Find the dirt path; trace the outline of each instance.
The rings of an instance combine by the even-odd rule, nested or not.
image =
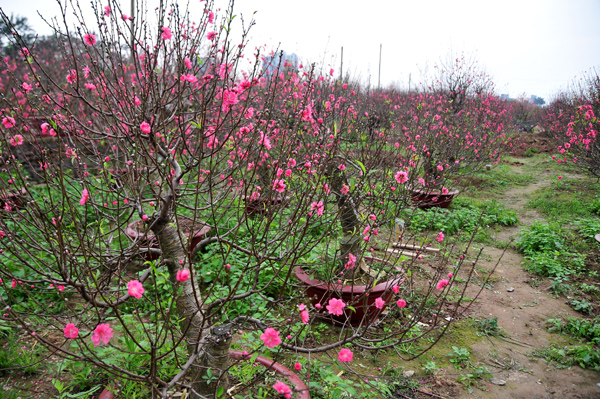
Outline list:
[[[596,372],[575,367],[561,370],[547,364],[545,360],[531,356],[532,350],[547,348],[550,344],[563,342],[565,338],[559,335],[548,333],[546,329],[546,319],[562,316],[582,317],[566,303],[564,298],[553,298],[548,291],[548,283],[540,283],[525,272],[521,264],[523,256],[509,248],[495,271],[497,278],[491,290],[486,289],[481,294],[471,317],[481,320],[498,317],[498,324],[509,337],[521,344],[509,343],[493,337],[476,343],[470,348],[473,357],[485,364],[495,377],[506,382],[504,386],[489,384],[489,392],[484,392],[476,388],[472,393],[463,392],[458,398],[464,398],[600,398],[600,375]],[[506,228],[493,237],[500,242],[505,242],[517,234],[521,227],[532,224],[535,220],[544,221],[543,217],[535,211],[525,207],[529,194],[550,184],[555,175],[546,171],[541,171],[536,183],[508,190],[500,200],[517,213],[520,223],[516,227]],[[499,248],[487,247],[484,251],[488,259],[498,259],[502,252]],[[480,266],[492,268],[494,264],[483,261]],[[519,173],[518,166],[513,166],[515,173]]]

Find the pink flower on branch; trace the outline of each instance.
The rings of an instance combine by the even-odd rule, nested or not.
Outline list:
[[[177,272],[176,277],[177,281],[182,282],[183,282],[189,279],[190,277],[190,271],[187,269],[182,269]]]
[[[15,127],[15,119],[11,117],[5,117],[2,119],[2,123],[5,128],[12,128],[14,125]]]
[[[11,138],[10,142],[12,146],[18,146],[22,145],[24,141],[22,135],[16,135],[12,138]]]
[[[95,346],[99,346],[101,341],[104,344],[108,344],[113,335],[113,330],[107,322],[103,324],[99,324],[94,331],[91,338]]]
[[[323,201],[319,201],[317,204],[317,202],[313,202],[311,205],[311,211],[317,210],[317,216],[321,216],[323,215],[324,207]]]
[[[270,327],[265,330],[265,331],[260,337],[264,344],[266,346],[269,348],[273,348],[277,346],[281,343],[281,340],[279,336],[279,331],[276,330]]]
[[[449,280],[445,279],[443,279],[439,281],[436,286],[436,289],[441,290],[449,284]]]
[[[79,329],[72,323],[68,323],[63,330],[65,337],[69,339],[75,339],[77,338],[79,333]]]
[[[377,309],[383,309],[384,305],[385,305],[385,301],[380,297],[377,297],[375,301],[375,305]]]
[[[403,184],[407,182],[408,180],[408,172],[404,171],[398,171],[395,176],[396,181],[400,184]]]
[[[162,32],[161,37],[163,40],[171,40],[172,38],[172,33],[170,28],[168,27],[163,27],[161,28]]]
[[[150,124],[145,121],[141,123],[140,128],[143,134],[144,133],[148,134],[151,132],[151,128]]]
[[[83,189],[82,192],[82,196],[79,202],[81,206],[85,205],[89,198],[89,193],[87,189]]]
[[[286,187],[285,182],[283,179],[275,179],[273,183],[273,190],[277,191],[279,193],[283,193]]]
[[[137,280],[132,280],[127,283],[128,289],[128,294],[133,297],[140,299],[145,291],[143,287],[142,283]]]
[[[333,298],[331,298],[328,303],[326,307],[330,315],[331,314],[336,316],[340,316],[343,314],[343,310],[346,305],[341,299]]]
[[[444,240],[445,236],[443,232],[439,232],[436,237],[436,239],[438,242],[442,242]]]
[[[396,302],[398,307],[401,308],[405,308],[407,304],[405,300],[403,299],[401,299]]]
[[[278,393],[283,394],[286,399],[290,399],[291,397],[292,392],[290,387],[286,384],[278,380],[277,381],[273,386],[273,387]]]
[[[338,356],[339,361],[342,362],[351,362],[353,359],[353,353],[350,349],[344,348],[342,348],[339,353]]]
[[[97,40],[95,35],[91,34],[87,33],[89,34],[84,35],[84,41],[87,45],[92,46],[96,44]]]

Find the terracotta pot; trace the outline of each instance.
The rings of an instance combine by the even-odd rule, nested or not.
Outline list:
[[[307,385],[301,380],[299,376],[281,364],[262,356],[258,356],[254,361],[284,377],[293,385],[293,392],[297,394],[297,398],[302,399],[310,399],[309,389]],[[115,394],[110,389],[110,383],[101,393],[98,399],[116,399]],[[244,353],[239,351],[230,351],[230,357],[237,360],[249,360],[252,355],[244,355]]]
[[[190,228],[192,220],[185,218],[180,218],[179,220],[185,234],[190,242],[189,250],[191,251],[210,231],[211,227],[198,220],[194,227]],[[158,241],[151,230],[144,231],[144,221],[138,220],[129,224],[125,229],[125,234],[134,240],[141,240],[150,248],[159,248]],[[145,260],[150,261],[157,259],[159,255],[149,252],[144,252],[142,256]],[[190,240],[190,233],[193,229],[193,236]]]
[[[242,197],[245,203],[245,209],[246,215],[250,216],[261,215],[267,215],[271,214],[279,207],[289,202],[290,197],[285,197],[285,199],[280,197],[276,198],[265,198],[251,199],[248,197]]]
[[[324,316],[324,320],[336,324],[345,324],[349,320],[350,324],[354,326],[358,325],[362,322],[373,322],[387,306],[388,302],[392,299],[393,295],[392,287],[403,283],[405,278],[399,277],[379,283],[375,286],[331,284],[312,278],[299,266],[294,269],[295,276],[307,287],[306,292],[313,305],[321,304],[320,313]],[[348,305],[353,307],[355,311],[350,310],[346,307],[342,316],[335,316],[331,315],[327,312],[326,308],[331,298],[341,299]],[[376,298],[381,298],[386,302],[382,309],[378,309],[375,305]],[[378,262],[387,262],[378,258],[368,257],[363,257],[367,263]]]
[[[448,192],[447,194],[443,194],[439,192],[432,192],[417,190],[410,190],[411,196],[412,201],[414,205],[421,209],[427,209],[436,207],[443,208],[448,208],[455,196],[459,194],[459,190]]]

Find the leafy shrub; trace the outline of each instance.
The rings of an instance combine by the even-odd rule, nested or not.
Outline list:
[[[568,318],[565,324],[562,319],[549,319],[548,322],[552,325],[547,329],[551,332],[555,332],[563,334],[567,334],[577,338],[582,338],[596,345],[600,344],[600,318],[597,317],[593,319]]]
[[[428,230],[441,231],[447,234],[454,234],[462,230],[471,234],[479,226],[490,226],[495,225],[510,226],[516,224],[518,220],[515,213],[496,201],[489,201],[479,204],[474,204],[466,200],[457,199],[449,209],[435,208],[424,210],[417,209],[412,213],[405,212],[405,218],[409,220],[409,226],[414,230],[419,232]]]
[[[600,219],[592,218],[582,218],[574,223],[579,234],[581,234],[585,239],[589,240],[593,240],[596,234],[600,234]]]
[[[561,234],[562,230],[558,224],[545,224],[536,221],[535,223],[527,228],[521,229],[516,243],[516,247],[527,256],[531,256],[538,253],[559,251],[563,249],[565,242],[564,238]]]

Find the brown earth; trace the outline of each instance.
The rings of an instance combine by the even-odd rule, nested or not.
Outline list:
[[[524,270],[521,264],[523,258],[521,254],[509,248],[496,268],[495,273],[498,278],[491,290],[484,289],[473,309],[472,318],[479,319],[498,318],[498,324],[513,343],[493,337],[477,342],[469,348],[473,358],[479,359],[492,373],[494,377],[505,381],[507,385],[501,386],[489,383],[487,393],[476,388],[472,394],[464,391],[454,397],[459,399],[474,398],[522,398],[526,399],[549,398],[600,398],[600,373],[575,367],[568,369],[559,369],[549,364],[543,359],[532,356],[532,350],[548,348],[551,343],[561,344],[567,339],[560,335],[546,332],[547,319],[559,317],[582,317],[570,308],[564,297],[554,298],[548,291],[549,283],[539,281]],[[535,183],[526,186],[509,189],[499,200],[516,212],[520,222],[517,226],[506,228],[495,234],[494,239],[500,242],[507,242],[517,234],[519,229],[536,221],[544,221],[544,217],[534,210],[525,208],[528,195],[539,189],[550,185],[552,174],[547,171],[540,171],[540,176]],[[484,259],[498,259],[502,253],[502,249],[487,247],[484,251]],[[494,266],[493,262],[482,260],[479,265],[490,269]],[[530,160],[526,158],[521,161],[526,163]],[[506,290],[513,288],[512,293]]]

